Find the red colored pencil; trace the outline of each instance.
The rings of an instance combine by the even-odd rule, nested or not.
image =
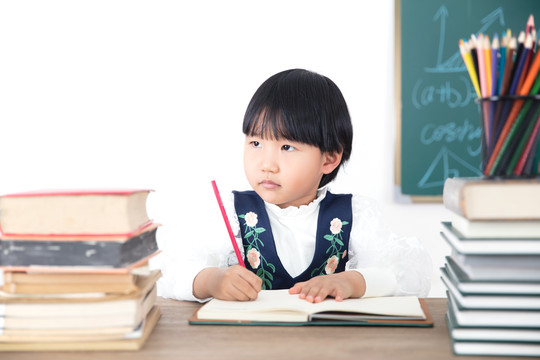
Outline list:
[[[212,183],[213,189],[219,206],[228,232],[238,261],[241,266],[246,267],[241,254],[240,250],[238,246],[230,224],[227,216],[225,208],[221,199],[217,185],[213,179]]]

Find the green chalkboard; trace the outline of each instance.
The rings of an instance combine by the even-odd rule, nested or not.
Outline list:
[[[476,94],[460,54],[458,44],[459,39],[469,39],[472,34],[484,33],[492,37],[496,32],[500,37],[505,30],[511,29],[513,34],[524,30],[530,13],[540,22],[540,0],[396,0],[396,44],[397,58],[400,63],[396,68],[398,97],[397,104],[401,144],[398,148],[399,174],[402,194],[423,197],[442,195],[443,183],[448,177],[481,175],[481,136],[479,107],[475,102]]]

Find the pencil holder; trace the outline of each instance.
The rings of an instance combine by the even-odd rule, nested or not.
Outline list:
[[[538,176],[538,165],[540,153],[539,135],[540,123],[540,95],[530,95],[526,96],[495,96],[476,99],[480,106],[482,137],[482,171],[485,176],[520,177]]]

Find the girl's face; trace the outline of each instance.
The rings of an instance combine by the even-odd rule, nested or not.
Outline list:
[[[340,164],[341,154],[334,154],[322,153],[320,149],[314,146],[283,139],[265,139],[255,136],[246,136],[244,152],[244,168],[247,179],[251,186],[263,200],[283,208],[294,206],[306,205],[313,201],[316,197],[318,186],[323,175],[331,172]]]

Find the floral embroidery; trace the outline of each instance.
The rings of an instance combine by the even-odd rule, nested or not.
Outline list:
[[[255,269],[259,267],[260,263],[260,254],[258,250],[254,248],[252,248],[247,252],[247,256],[246,254],[249,263],[252,268]]]
[[[335,218],[331,221],[330,226],[331,224],[330,229],[331,233],[335,235],[340,233],[342,230],[342,226],[343,224],[340,219],[336,218]]]
[[[259,235],[267,230],[262,227],[256,227],[258,220],[257,214],[253,212],[248,212],[247,214],[237,216],[240,218],[245,220],[245,233],[244,238],[247,243],[244,248],[248,262],[253,270],[258,268],[256,275],[263,280],[262,287],[264,289],[272,289],[273,274],[276,270],[274,265],[267,262],[265,258],[260,251],[260,247],[265,247],[263,242],[259,237]]]
[[[332,255],[327,261],[327,263],[325,267],[325,273],[328,274],[333,274],[335,271],[339,263],[339,260],[337,256],[336,255]]]
[[[258,217],[256,213],[252,212],[248,212],[245,216],[246,225],[249,227],[250,227],[254,228],[258,222]]]
[[[330,223],[330,230],[331,234],[324,235],[324,239],[330,241],[330,245],[326,252],[329,256],[327,260],[322,264],[311,272],[311,277],[326,274],[333,274],[336,270],[340,260],[344,258],[347,250],[345,248],[343,252],[340,252],[344,246],[342,234],[342,227],[348,225],[349,222],[340,220],[339,218],[334,218]]]

